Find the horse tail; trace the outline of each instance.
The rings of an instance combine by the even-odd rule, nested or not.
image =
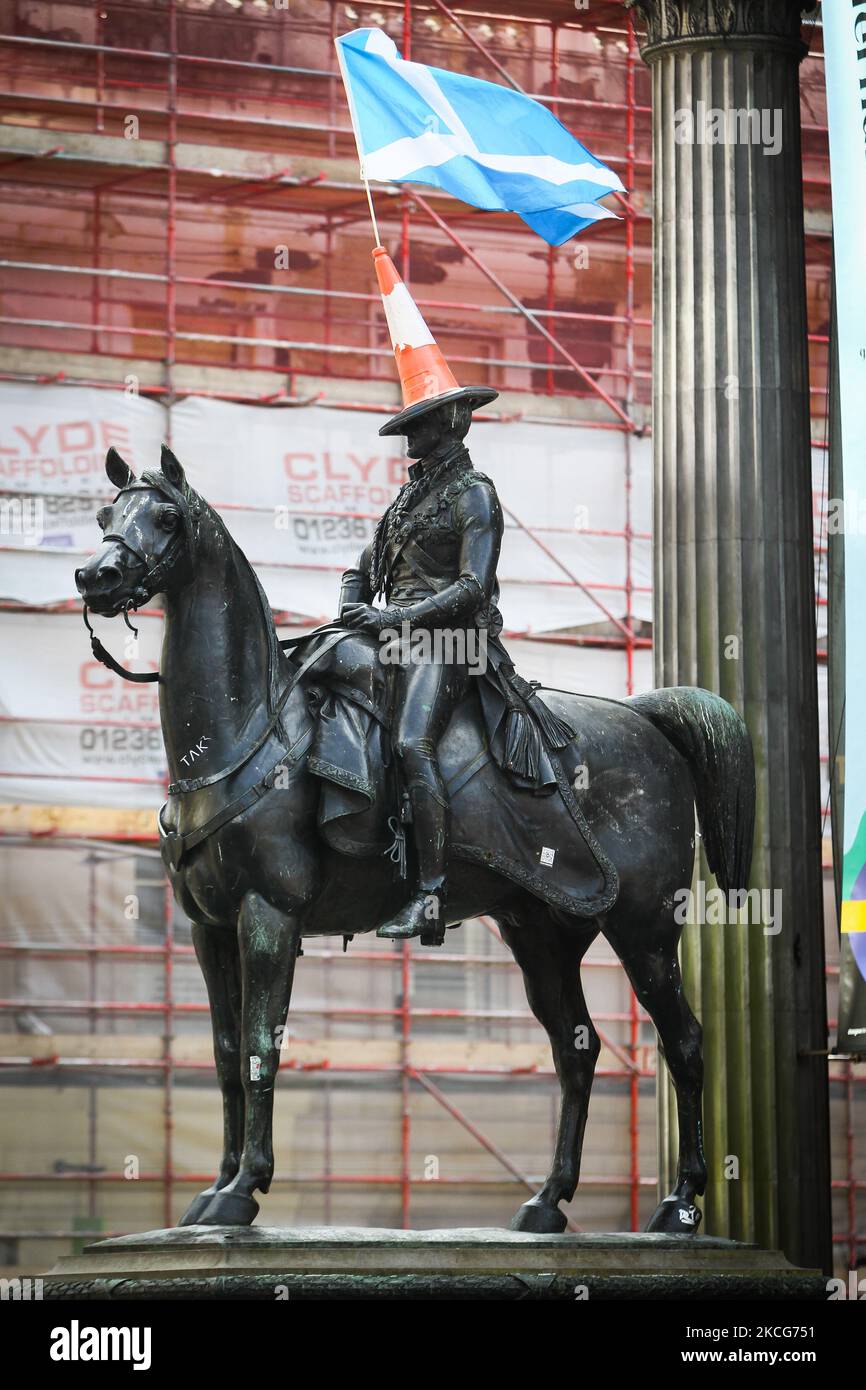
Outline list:
[[[707,862],[724,893],[747,889],[752,856],[756,792],[753,747],[747,726],[737,711],[724,698],[704,689],[684,686],[665,688],[629,699],[626,703],[650,721],[685,758],[692,776],[699,821]]]

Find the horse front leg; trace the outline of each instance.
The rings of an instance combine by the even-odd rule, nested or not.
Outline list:
[[[300,919],[275,908],[256,892],[246,894],[239,914],[238,935],[243,990],[240,1053],[240,1068],[245,1101],[244,1143],[237,1175],[212,1198],[199,1220],[206,1225],[250,1225],[260,1208],[252,1195],[256,1188],[265,1194],[269,1189],[274,1167],[272,1132],[274,1093],[282,1038],[289,1007],[296,959],[301,939]]]
[[[238,1171],[244,1132],[244,1093],[241,1079],[240,1056],[241,1026],[241,968],[237,932],[229,928],[192,924],[192,940],[207,988],[212,1024],[215,1064],[223,1101],[223,1151],[218,1173],[212,1185],[196,1196],[179,1221],[180,1226],[197,1224],[214,1196],[234,1179]]]

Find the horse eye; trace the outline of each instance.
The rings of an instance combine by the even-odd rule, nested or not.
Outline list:
[[[178,522],[178,513],[173,509],[169,508],[165,508],[160,511],[158,522],[161,529],[168,531],[174,530]]]
[[[111,507],[106,506],[99,509],[96,515],[96,520],[98,525],[101,530],[104,530],[109,520],[111,513]]]

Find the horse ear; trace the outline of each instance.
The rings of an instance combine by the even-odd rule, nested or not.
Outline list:
[[[166,445],[162,445],[161,452],[161,471],[168,481],[179,490],[185,482],[185,474],[182,466],[173,453]]]
[[[109,479],[119,491],[132,485],[135,481],[135,476],[132,470],[113,446],[108,449],[106,457],[105,469]]]

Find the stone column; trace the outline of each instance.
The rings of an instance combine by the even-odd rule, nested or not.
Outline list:
[[[781,914],[768,933],[762,925],[694,925],[685,930],[683,957],[686,985],[705,1033],[705,1123],[709,1171],[705,1230],[782,1249],[796,1263],[827,1268],[830,1256],[829,1156],[817,698],[806,305],[798,68],[804,53],[797,0],[624,0],[644,29],[641,54],[652,70],[654,167],[654,631],[656,684],[701,686],[718,691],[742,712],[753,736],[757,767],[757,824],[751,886],[774,894]],[[675,1146],[670,1107],[661,1097],[663,1170]],[[713,887],[705,862],[699,874]]]

